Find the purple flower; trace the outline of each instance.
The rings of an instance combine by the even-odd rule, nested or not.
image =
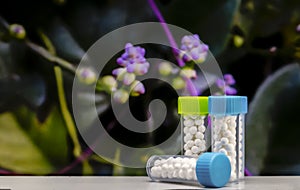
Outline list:
[[[221,79],[217,79],[216,84],[219,88],[223,90],[223,92],[227,95],[233,95],[237,94],[237,90],[233,87],[230,87],[236,83],[236,82],[232,75],[230,74],[226,74],[222,77],[224,77],[224,80]]]
[[[181,44],[182,44],[180,48],[182,52],[181,53],[182,60],[185,62],[193,61],[196,63],[201,63],[205,61],[209,49],[208,45],[205,44],[201,42],[199,37],[196,33],[195,35],[184,36],[182,39]]]
[[[130,43],[127,43],[125,46],[125,52],[117,59],[117,63],[122,66],[127,68],[127,72],[136,74],[137,75],[142,75],[148,72],[149,67],[150,65],[146,60],[144,56],[145,56],[145,49],[140,47],[141,46],[134,46]]]

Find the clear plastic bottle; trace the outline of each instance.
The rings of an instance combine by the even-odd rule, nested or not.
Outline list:
[[[245,115],[247,112],[247,97],[243,96],[209,96],[209,111],[211,122],[212,138],[212,152],[221,152],[228,156],[231,163],[231,174],[230,181],[235,182],[240,180],[244,178],[244,164],[245,160],[244,141]]]
[[[182,142],[181,147],[183,155],[190,156],[198,157],[202,153],[206,151],[210,146],[210,132],[207,127],[208,103],[208,97],[200,96],[183,96],[178,98],[178,113],[181,114],[181,130]]]
[[[207,152],[202,154],[197,158],[191,156],[177,155],[173,156],[165,155],[156,155],[149,158],[147,162],[146,169],[148,176],[154,181],[168,182],[200,184],[207,187],[221,187],[227,184],[228,180],[229,181],[231,170],[230,162],[227,156],[222,153],[217,153]]]

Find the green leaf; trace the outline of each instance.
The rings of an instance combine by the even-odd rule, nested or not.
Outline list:
[[[40,123],[33,112],[22,106],[15,114],[8,112],[0,115],[0,166],[18,173],[29,174],[36,174],[41,175],[50,173],[63,166],[68,162],[68,148],[67,135],[61,115],[55,107],[44,123]]]
[[[300,149],[300,144],[297,140],[300,132],[300,117],[298,116],[300,104],[300,69],[299,64],[291,64],[284,67],[266,79],[262,85],[259,88],[249,108],[249,113],[247,114],[246,133],[246,165],[251,172],[256,175],[261,174],[283,174],[287,169],[289,174],[293,174],[300,173],[300,171],[294,171],[290,168],[300,164],[300,151],[296,151]]]
[[[210,49],[216,57],[222,50],[223,50],[227,43],[229,39],[232,26],[234,22],[234,17],[238,12],[240,0],[229,0],[221,1],[217,0],[203,1],[195,0],[183,1],[179,0],[175,0],[170,2],[168,6],[164,7],[160,7],[167,23],[174,24],[185,29],[195,33],[199,34],[201,40],[209,45]],[[178,9],[180,6],[180,10]]]

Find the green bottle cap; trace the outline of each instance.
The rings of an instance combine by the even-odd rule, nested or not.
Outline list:
[[[208,97],[204,96],[182,96],[178,98],[178,113],[181,114],[197,114],[204,115],[208,114]]]

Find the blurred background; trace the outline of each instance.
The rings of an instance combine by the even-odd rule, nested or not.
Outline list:
[[[135,23],[152,21],[159,22],[147,0],[49,0],[41,1],[29,0],[25,1],[11,0],[2,2],[0,8],[0,166],[0,175],[146,175],[145,170],[120,167],[94,154],[81,138],[76,129],[72,113],[72,85],[74,77],[80,77],[85,85],[89,85],[95,81],[93,72],[88,70],[78,74],[75,70],[82,57],[91,45],[104,35],[120,27]],[[236,83],[231,87],[237,89],[237,95],[248,96],[249,110],[246,120],[246,166],[253,175],[300,175],[300,141],[298,140],[300,132],[300,69],[299,65],[300,53],[300,0],[216,0],[206,1],[188,0],[156,0],[155,2],[166,22],[183,28],[199,36],[216,58],[223,73],[232,74]],[[96,93],[96,105],[99,118],[110,135],[120,143],[133,147],[147,147],[159,144],[165,140],[173,133],[179,122],[177,111],[177,94],[173,87],[160,81],[151,80],[143,81],[146,92],[139,95],[123,99],[126,94],[120,95],[119,100],[129,101],[131,113],[138,119],[144,122],[149,117],[148,106],[151,100],[158,98],[164,101],[168,109],[166,119],[158,130],[151,133],[137,134],[122,127],[115,118],[110,103],[111,91],[109,90],[116,81],[112,78],[103,77],[111,74],[113,69],[118,67],[116,60],[124,52],[120,52],[107,63],[102,63],[105,67],[98,82],[100,91]],[[156,57],[173,62],[177,62],[170,48],[153,44],[140,44],[146,51],[145,57]],[[138,158],[131,157],[145,162],[151,154],[162,154],[160,149]],[[88,118],[89,110],[86,110],[86,126],[91,125],[96,118]],[[80,101],[91,101],[89,94],[79,95]],[[114,162],[122,162],[120,156],[122,152],[116,150]],[[210,95],[204,88],[199,90],[199,95]],[[193,80],[194,86],[203,86],[200,80]]]

